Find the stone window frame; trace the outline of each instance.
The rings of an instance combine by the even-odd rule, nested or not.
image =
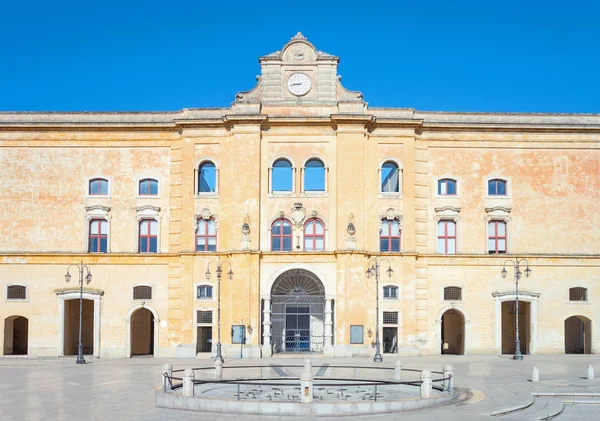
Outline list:
[[[153,303],[155,300],[155,290],[156,292],[155,284],[151,283],[138,283],[140,284],[136,284],[132,285],[131,290],[131,302],[136,303],[142,302],[149,303]],[[151,288],[151,299],[135,299],[134,296],[134,291],[136,287],[147,287]]]
[[[403,167],[400,160],[392,157],[387,157],[380,161],[378,168],[378,198],[403,198]],[[399,192],[382,192],[382,185],[383,165],[389,162],[392,162],[397,166],[399,174],[398,176],[399,178],[398,182]]]
[[[377,241],[378,241],[378,248],[381,253],[402,253],[402,243],[403,221],[403,216],[398,214],[394,208],[388,208],[385,213],[379,214],[379,233]],[[384,220],[386,223],[385,225],[389,227],[389,222],[395,221],[394,220],[398,222],[399,236],[399,247],[397,251],[393,251],[389,250],[390,243],[388,240],[388,250],[381,250],[381,240],[383,232],[384,226]],[[385,236],[385,238],[396,238],[391,236]],[[389,228],[388,231],[389,234]]]
[[[454,283],[450,284],[447,284],[441,287],[441,300],[439,300],[443,303],[464,303],[465,301],[466,289],[464,285],[459,283]],[[460,300],[446,299],[445,296],[445,292],[446,288],[460,288],[461,292],[461,296]]]
[[[141,207],[136,208],[136,221],[137,221],[135,233],[135,247],[136,253],[148,254],[152,255],[161,253],[161,220],[162,218],[160,214],[161,208],[149,205],[146,205]],[[153,220],[157,222],[157,248],[156,252],[141,252],[139,247],[140,233],[140,224],[142,220]]]
[[[212,156],[208,156],[200,158],[196,161],[194,169],[194,198],[219,198],[220,170],[220,166],[216,157]],[[200,172],[200,167],[207,163],[212,163],[215,168],[215,192],[199,192],[200,186],[199,180]]]
[[[89,199],[110,199],[112,195],[112,186],[113,182],[112,177],[101,174],[96,174],[86,178],[85,193],[86,191],[85,197]],[[90,194],[90,183],[95,180],[103,180],[107,181],[107,195],[99,195],[101,194],[96,195]]]
[[[462,184],[457,177],[451,176],[443,176],[438,178],[435,184],[435,198],[445,198],[452,199],[460,197],[460,185]],[[455,194],[447,194],[449,193],[444,194],[440,193],[440,183],[444,181],[451,181],[455,183]]]
[[[400,300],[401,290],[400,285],[393,283],[385,283],[385,284],[381,286],[380,296],[382,300],[387,301],[395,302]],[[395,288],[396,292],[396,297],[385,297],[385,293],[384,293],[386,288]]]
[[[460,250],[459,243],[461,226],[460,222],[461,220],[460,216],[461,208],[452,206],[434,207],[435,216],[434,214],[434,222],[433,249],[436,254],[449,256],[452,255],[458,255]],[[441,221],[451,221],[455,223],[455,253],[453,254],[438,252],[437,245],[438,233],[437,235],[438,223]],[[486,227],[486,234],[487,232],[487,225]],[[487,241],[486,246],[487,248]]]
[[[296,195],[296,186],[297,168],[294,163],[293,159],[288,155],[281,154],[274,157],[271,161],[270,165],[268,169],[268,191],[269,197],[287,197]],[[275,163],[281,160],[284,160],[290,163],[292,172],[291,177],[291,191],[273,191],[273,170]]]
[[[209,282],[198,282],[194,284],[194,293],[195,301],[202,302],[214,302],[216,299],[216,287],[213,283]],[[210,298],[202,298],[198,297],[198,292],[199,288],[204,286],[213,288],[212,289],[212,297]]]
[[[329,185],[329,167],[328,167],[325,159],[320,155],[314,154],[305,159],[300,171],[300,183],[301,181],[300,192],[306,197],[322,197],[328,195]],[[306,164],[312,160],[316,160],[320,161],[323,165],[324,177],[323,184],[324,182],[324,191],[306,191],[305,188]]]
[[[150,173],[144,173],[139,175],[136,179],[136,199],[160,199],[162,192],[162,183],[160,177],[154,174]],[[140,194],[140,183],[144,180],[155,180],[157,183],[157,195],[144,195]]]
[[[572,305],[591,305],[590,289],[586,282],[578,282],[570,286],[566,286],[565,297],[565,303]],[[576,300],[570,300],[570,290],[574,288],[584,288],[586,291],[586,301]]]
[[[327,236],[328,232],[327,225],[321,217],[317,216],[309,216],[306,220],[302,226],[301,234],[302,240],[302,245],[301,249],[305,252],[311,253],[322,252],[327,251]],[[315,239],[322,236],[323,240],[323,250],[306,250],[306,227],[310,221],[316,221],[320,222],[323,228],[323,235],[316,234],[310,235],[309,236]],[[292,243],[293,241],[293,229],[292,231]],[[293,243],[292,248],[293,250]]]
[[[510,246],[512,235],[512,225],[510,222],[512,218],[511,214],[512,208],[501,206],[496,206],[494,207],[485,208],[486,216],[484,219],[485,221],[485,228],[484,232],[485,236],[485,243],[484,241],[485,249],[485,254],[494,255],[506,254],[510,254]],[[490,254],[488,248],[488,224],[493,221],[500,221],[505,222],[506,226],[506,249],[505,253],[494,254]]]
[[[506,176],[501,174],[492,174],[484,178],[484,185],[485,199],[489,199],[494,200],[496,199],[501,200],[512,199],[512,192],[513,186],[511,177]],[[492,180],[502,180],[506,182],[506,195],[490,195],[488,189],[488,182]]]
[[[30,292],[29,283],[25,282],[26,283],[22,282],[15,283],[17,282],[13,282],[11,283],[6,283],[4,290],[4,300],[5,302],[16,303],[24,303],[29,302],[30,294]],[[23,299],[9,299],[8,296],[8,288],[13,286],[17,286],[24,287],[25,289],[25,298]]]
[[[107,254],[111,253],[111,221],[112,217],[110,213],[112,208],[108,207],[99,205],[95,205],[93,206],[89,206],[85,208],[86,213],[85,218],[85,244],[84,248],[86,253],[101,254]],[[104,220],[108,223],[107,234],[107,248],[106,252],[90,252],[89,248],[90,230],[90,225],[92,220]]]

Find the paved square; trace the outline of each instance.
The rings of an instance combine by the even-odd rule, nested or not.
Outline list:
[[[167,420],[193,420],[231,419],[242,420],[276,419],[276,417],[213,414],[161,409],[155,407],[154,390],[159,384],[165,359],[139,358],[115,360],[91,359],[85,366],[76,366],[74,358],[46,359],[15,359],[0,359],[0,421],[27,420],[146,420],[150,421]],[[587,373],[587,365],[591,364],[600,370],[600,356],[588,355],[571,355],[539,356],[526,356],[523,362],[514,361],[507,356],[442,356],[401,358],[403,368],[409,368],[441,370],[444,365],[451,364],[454,368],[457,388],[469,388],[460,401],[448,406],[402,413],[403,419],[412,420],[485,420],[492,411],[517,405],[531,399],[531,392],[600,392],[600,380],[583,379]],[[569,405],[557,419],[592,419],[599,415],[600,405]],[[228,360],[224,365],[259,364],[301,364],[303,358],[279,357],[270,359]],[[366,358],[342,359],[329,359],[316,356],[311,359],[314,368],[324,363],[354,365],[358,364],[371,365],[372,361]],[[203,359],[169,361],[176,368],[197,367],[211,365],[212,361]],[[533,366],[540,369],[540,383],[530,383]],[[392,367],[397,358],[386,357],[383,364]],[[368,417],[379,420],[390,419],[388,414]]]

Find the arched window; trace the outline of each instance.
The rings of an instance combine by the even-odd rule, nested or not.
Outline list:
[[[216,235],[216,224],[213,218],[207,220],[203,219],[198,219],[198,226],[196,236],[196,250],[201,252],[206,251],[216,251],[217,236]]]
[[[456,222],[451,220],[439,220],[437,226],[437,252],[444,254],[456,254]]]
[[[26,300],[27,298],[27,293],[26,288],[25,286],[17,285],[9,285],[7,288],[7,294],[6,299],[9,300]]]
[[[89,195],[94,196],[104,196],[108,195],[108,180],[101,178],[96,178],[89,181]]]
[[[324,226],[322,221],[316,218],[311,218],[306,222],[304,230],[304,246],[305,251],[323,251],[325,248],[325,243]]]
[[[506,196],[507,194],[507,184],[506,180],[500,179],[492,179],[488,181],[488,195],[492,196]]]
[[[148,286],[135,286],[133,289],[133,299],[136,300],[151,300],[152,298],[152,287]]]
[[[271,184],[272,182],[271,191],[274,192],[293,192],[293,171],[292,164],[288,160],[284,159],[278,159],[273,165],[271,177],[272,177]]]
[[[587,301],[587,289],[583,287],[575,287],[569,289],[569,301]]]
[[[442,179],[438,180],[438,195],[456,195],[457,193],[457,184],[456,180],[450,179]]]
[[[213,287],[209,285],[201,285],[197,287],[197,298],[200,299],[212,299],[213,295]]]
[[[381,192],[386,193],[400,193],[400,172],[399,168],[397,164],[391,161],[387,161],[382,165],[381,172]]]
[[[397,299],[398,297],[398,287],[394,286],[384,286],[383,289],[383,298],[388,299]]]
[[[158,249],[158,222],[153,219],[142,219],[139,224],[139,253],[156,253]]]
[[[399,221],[396,219],[390,220],[384,219],[382,222],[382,227],[380,233],[380,252],[400,252],[400,245],[401,235],[399,225]]]
[[[488,254],[503,254],[507,252],[507,242],[506,221],[493,220],[488,223]]]
[[[314,158],[309,160],[306,164],[304,171],[304,191],[307,192],[313,191],[316,192],[325,192],[325,168],[323,163],[318,159]]]
[[[271,230],[271,251],[291,251],[292,247],[292,227],[289,221],[284,218],[280,218],[275,221],[272,225]]]
[[[158,181],[155,179],[147,178],[139,181],[139,189],[138,194],[141,196],[158,196]]]
[[[453,286],[449,286],[451,287],[445,287],[444,290],[444,300],[457,301],[458,301],[462,300],[462,288]]]
[[[211,193],[216,192],[216,169],[215,164],[209,161],[206,161],[200,165],[198,173],[198,189],[199,193]]]
[[[89,223],[89,231],[88,252],[97,252],[106,253],[108,250],[108,222],[104,219],[92,219]]]

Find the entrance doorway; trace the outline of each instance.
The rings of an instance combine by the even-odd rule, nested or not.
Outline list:
[[[4,355],[28,355],[28,319],[24,317],[14,315],[16,316],[11,316],[5,319],[4,324],[4,345],[3,350]]]
[[[64,355],[78,355],[79,331],[79,299],[72,299],[70,300],[65,300],[64,307]],[[83,354],[89,355],[93,354],[94,330],[94,300],[82,299],[82,320],[81,339],[83,347]]]
[[[502,314],[502,354],[514,354],[515,350],[516,330],[516,301],[504,301],[501,308]],[[530,349],[530,328],[531,324],[530,303],[519,300],[519,331],[520,349],[522,354],[528,354]]]
[[[272,310],[272,349],[274,353],[289,352],[287,353],[323,352],[324,338],[324,316],[325,290],[319,278],[310,271],[302,269],[291,269],[281,274],[275,282],[271,290]]]
[[[446,311],[442,316],[441,323],[441,354],[447,354],[464,355],[464,317],[462,313],[454,308]]]
[[[208,353],[212,352],[212,326],[197,326],[197,334],[196,353]]]
[[[567,318],[564,322],[565,350],[565,354],[591,354],[591,346],[592,342],[591,331],[591,320],[583,316],[574,316]]]
[[[131,356],[142,355],[154,355],[154,319],[151,311],[145,308],[138,308],[131,316],[130,340],[131,348]]]
[[[383,346],[382,353],[397,353],[397,345],[398,327],[383,327],[382,332],[382,338]]]

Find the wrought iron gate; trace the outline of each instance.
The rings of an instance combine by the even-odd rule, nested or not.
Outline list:
[[[272,296],[272,344],[274,353],[288,353],[323,352],[324,334],[324,297],[312,296],[286,295],[288,296]]]

